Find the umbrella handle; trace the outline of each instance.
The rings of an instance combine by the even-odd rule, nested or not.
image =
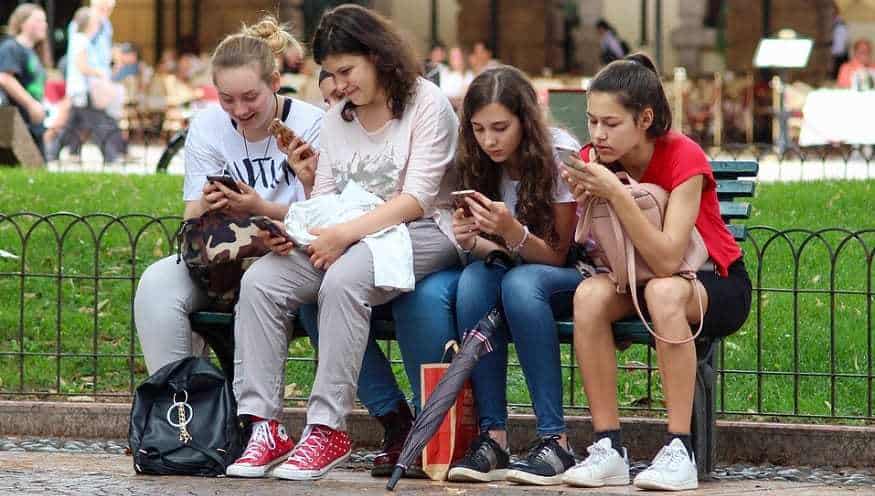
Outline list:
[[[405,471],[404,467],[400,466],[401,465],[396,465],[387,484],[386,489],[390,491],[393,491],[396,485],[400,479],[403,475]]]

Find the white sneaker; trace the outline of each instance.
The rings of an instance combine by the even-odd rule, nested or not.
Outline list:
[[[621,486],[629,484],[629,464],[626,449],[623,448],[623,457],[613,448],[610,438],[603,438],[586,448],[589,454],[586,459],[564,473],[563,482],[571,486],[583,487]]]
[[[658,452],[650,466],[635,477],[634,484],[637,488],[674,491],[697,489],[698,485],[697,467],[694,458],[689,455],[681,439],[676,438]]]

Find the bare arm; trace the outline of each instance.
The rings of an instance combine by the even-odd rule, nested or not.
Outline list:
[[[41,104],[29,94],[14,76],[5,72],[0,72],[0,87],[16,102],[24,108],[28,110],[30,120],[33,122],[42,122],[45,116],[44,111]]]
[[[689,243],[692,230],[699,212],[703,183],[703,176],[697,174],[681,184],[671,192],[666,209],[665,220],[661,231],[652,225],[637,206],[631,196],[624,190],[619,190],[623,193],[612,195],[609,199],[626,231],[639,253],[658,276],[667,277],[677,272],[686,249]]]

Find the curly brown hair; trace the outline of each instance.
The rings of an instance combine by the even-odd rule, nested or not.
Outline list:
[[[521,168],[516,211],[516,217],[536,235],[555,247],[559,239],[553,216],[553,200],[558,178],[553,156],[552,138],[532,85],[521,71],[511,66],[503,66],[483,72],[471,82],[463,101],[460,131],[460,144],[457,150],[457,164],[461,189],[475,189],[493,200],[500,200],[501,166],[495,163],[480,147],[475,137],[471,120],[474,114],[491,103],[499,103],[519,119],[522,129],[522,137],[516,152]]]
[[[422,74],[422,67],[414,53],[398,31],[385,17],[358,5],[342,5],[324,13],[314,34],[312,45],[312,51],[316,63],[321,65],[327,56],[341,54],[353,54],[369,57],[376,68],[378,84],[386,91],[389,105],[394,118],[400,118],[413,95],[417,79]],[[347,102],[341,114],[346,121],[351,121],[354,104]]]

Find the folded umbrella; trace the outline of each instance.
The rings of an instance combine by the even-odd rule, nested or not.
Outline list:
[[[447,412],[456,399],[465,381],[481,356],[493,350],[489,340],[499,326],[504,322],[499,309],[493,309],[480,320],[475,327],[467,332],[460,348],[417,417],[407,437],[395,467],[386,487],[389,491],[393,489],[406,470],[415,460],[428,442],[434,435],[446,416]]]

